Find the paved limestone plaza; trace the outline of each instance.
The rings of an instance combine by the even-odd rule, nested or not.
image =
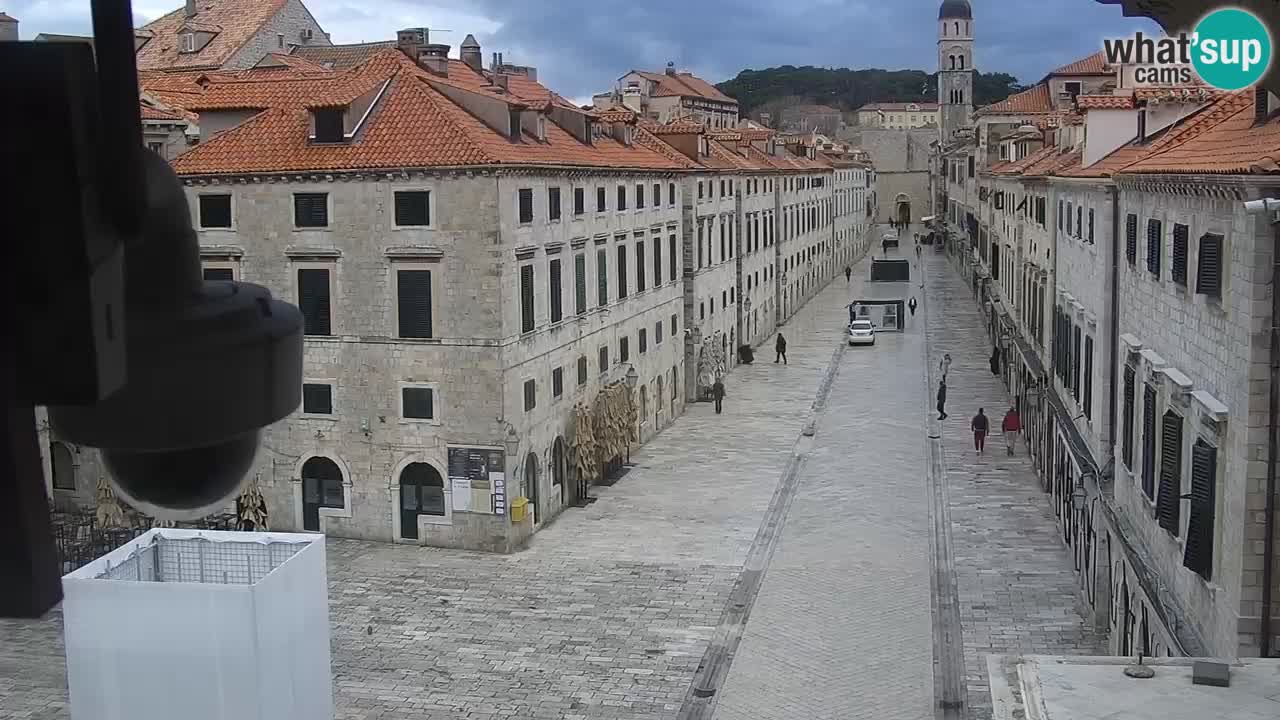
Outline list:
[[[631,456],[636,466],[613,487],[592,489],[599,502],[567,512],[538,533],[528,550],[507,556],[339,540],[328,541],[336,717],[345,719],[528,718],[932,718],[937,707],[934,632],[935,577],[951,578],[943,593],[959,609],[966,718],[990,718],[985,656],[989,653],[1095,654],[1098,640],[1075,612],[1075,578],[1049,507],[1024,454],[1008,458],[997,435],[985,457],[974,457],[967,419],[982,405],[998,422],[1009,396],[987,367],[988,344],[973,297],[948,261],[925,252],[925,288],[910,284],[922,304],[903,334],[881,334],[875,347],[842,347],[849,297],[859,297],[869,266],[856,267],[852,284],[838,278],[781,329],[788,339],[789,365],[773,364],[770,340],[753,363],[729,375],[723,416],[696,403],[674,425]],[[69,718],[59,616],[36,622],[0,621],[0,718]],[[936,423],[929,371],[945,351],[952,353],[947,422]],[[949,552],[935,553],[935,520],[948,521]],[[726,621],[749,611],[744,629]]]

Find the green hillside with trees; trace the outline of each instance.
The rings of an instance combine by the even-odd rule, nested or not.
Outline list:
[[[755,118],[759,112],[770,112],[776,119],[782,107],[803,103],[823,104],[851,112],[865,104],[873,102],[934,102],[937,97],[937,74],[914,70],[824,68],[809,66],[797,67],[788,65],[764,70],[743,70],[734,78],[716,85],[721,91],[738,100],[742,115]],[[997,102],[1024,89],[1013,76],[1005,73],[979,73],[975,77],[976,106]]]

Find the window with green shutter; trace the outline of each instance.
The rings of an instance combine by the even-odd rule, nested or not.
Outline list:
[[[398,330],[400,338],[433,338],[432,317],[432,278],[430,270],[397,270]]]
[[[627,247],[621,244],[617,246],[617,285],[618,287],[617,296],[620,300],[627,297],[628,293],[627,282],[627,263],[628,259],[627,254]]]
[[[1093,384],[1093,341],[1092,337],[1086,336],[1084,342],[1082,410],[1087,419],[1092,420]]]
[[[321,268],[304,268],[297,271],[298,284],[299,306],[304,318],[304,335],[327,336],[331,334],[331,294],[329,270]]]
[[[561,219],[561,192],[560,187],[556,186],[548,188],[548,219],[551,221],[556,221]]]
[[[1126,365],[1123,372],[1122,425],[1122,459],[1126,467],[1131,471],[1134,466],[1133,459],[1133,442],[1135,407],[1135,372],[1133,367]]]
[[[563,394],[563,369],[559,367],[553,369],[552,374],[552,380],[553,398],[560,398]]]
[[[1187,225],[1175,224],[1173,228],[1171,254],[1171,278],[1175,283],[1186,286],[1187,282],[1188,248],[1189,229]]]
[[[328,383],[303,383],[303,395],[302,412],[306,414],[329,415],[333,413],[332,390],[332,385]]]
[[[532,410],[536,407],[536,382],[531,379],[525,381],[523,385],[523,408],[526,413]]]
[[[585,314],[587,307],[586,264],[585,254],[575,254],[575,313],[579,315]]]
[[[1155,219],[1149,219],[1147,227],[1147,271],[1159,278],[1161,271],[1162,239],[1162,225],[1160,221]]]
[[[554,323],[562,321],[563,305],[563,298],[561,260],[556,258],[549,261],[548,293],[549,299],[550,322]]]
[[[636,270],[636,292],[644,292],[646,289],[646,274],[645,269],[646,265],[645,246],[644,241],[636,241],[635,246]]]
[[[1215,528],[1215,502],[1217,449],[1198,438],[1192,449],[1191,485],[1190,492],[1190,511],[1183,565],[1208,581],[1212,578]]]
[[[601,346],[598,351],[598,372],[602,374],[607,372],[609,367],[609,352],[607,346]]]
[[[577,371],[578,385],[581,386],[586,384],[588,377],[588,368],[586,356],[580,356],[577,361]]]
[[[1216,298],[1220,298],[1222,294],[1223,236],[1215,234],[1205,234],[1200,238],[1197,260],[1197,274],[1196,293]]]
[[[653,286],[658,288],[662,283],[662,246],[660,236],[653,238]]]
[[[327,227],[329,223],[328,216],[327,193],[295,193],[294,196],[295,227],[302,228]]]
[[[520,271],[520,285],[521,329],[522,333],[532,332],[535,327],[534,282],[534,267],[530,264],[521,266]]]
[[[598,307],[603,307],[607,306],[609,302],[608,281],[608,260],[606,250],[600,248],[597,252],[597,295]]]
[[[430,226],[430,191],[396,191],[394,195],[394,205],[395,225],[400,227],[423,226]]]
[[[674,281],[679,279],[678,269],[677,246],[677,240],[675,234],[669,236],[668,241],[668,250],[669,278]]]
[[[1143,491],[1149,499],[1155,499],[1155,461],[1156,405],[1156,390],[1151,384],[1144,384],[1144,396],[1142,438],[1142,485]]]
[[[1137,235],[1138,219],[1135,214],[1129,214],[1126,219],[1126,244],[1125,253],[1127,262],[1132,266],[1136,265],[1137,247]]]
[[[1159,487],[1159,493],[1157,499],[1157,514],[1159,525],[1167,531],[1176,536],[1180,531],[1180,514],[1182,487],[1181,472],[1183,418],[1171,410],[1165,413],[1162,420],[1161,441],[1161,457]]]

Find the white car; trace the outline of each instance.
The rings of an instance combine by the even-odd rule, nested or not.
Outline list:
[[[849,346],[858,345],[875,345],[875,328],[873,323],[868,320],[858,319],[849,324],[847,331],[847,342]]]

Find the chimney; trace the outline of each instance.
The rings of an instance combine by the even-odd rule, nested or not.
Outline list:
[[[674,62],[669,61],[666,66],[665,70],[665,74],[669,76],[675,76],[676,74]]]
[[[493,78],[493,84],[497,87],[505,94],[508,90],[508,76],[498,73],[494,73]]]
[[[460,58],[462,62],[475,71],[480,72],[483,64],[481,47],[472,34],[468,34],[463,41],[460,47]]]
[[[1260,85],[1256,85],[1254,92],[1254,120],[1256,124],[1260,124],[1266,121],[1270,115],[1271,106],[1269,90]]]
[[[448,54],[450,46],[446,44],[427,44],[419,51],[418,64],[425,69],[438,76],[448,77]]]
[[[397,47],[407,56],[416,62],[419,58],[420,50],[427,44],[428,34],[427,28],[410,28],[397,31]]]
[[[188,18],[192,18],[197,14],[197,10],[195,0],[186,0],[185,7],[185,16]]]
[[[15,42],[19,40],[19,21],[16,19],[0,11],[0,42]]]

